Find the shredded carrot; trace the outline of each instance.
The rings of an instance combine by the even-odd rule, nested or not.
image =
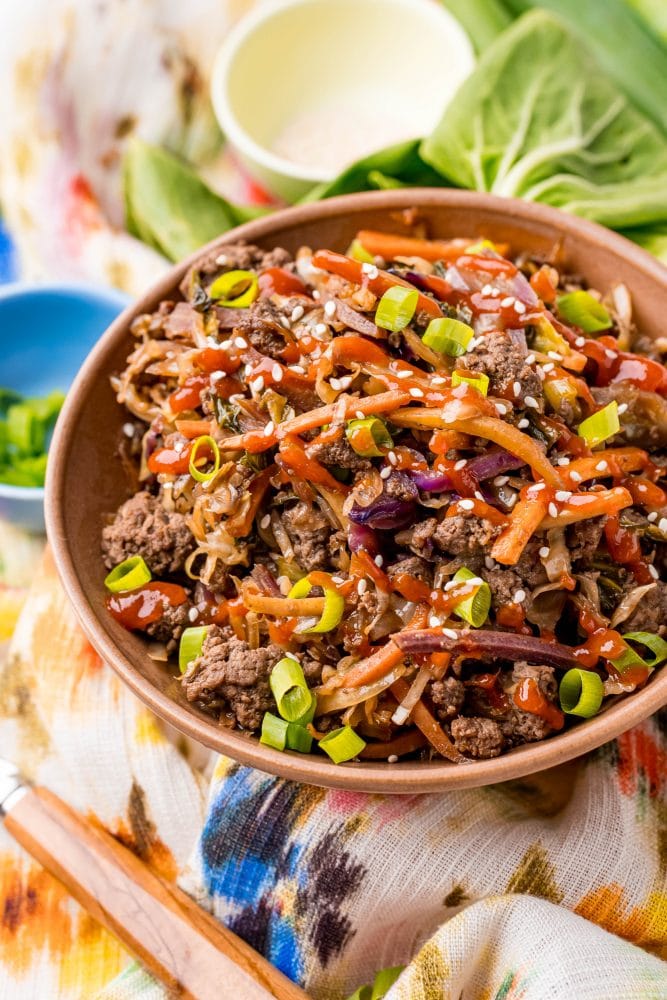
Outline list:
[[[577,484],[595,478],[604,478],[608,476],[618,477],[628,473],[644,469],[649,463],[649,457],[646,451],[632,447],[625,447],[605,450],[592,455],[574,460],[564,469],[564,474],[572,483]]]
[[[610,489],[594,492],[575,494],[566,502],[559,504],[559,512],[557,517],[547,516],[542,520],[540,527],[544,529],[556,527],[562,527],[578,521],[605,515],[611,515],[624,508],[631,506],[633,502],[632,496],[628,490],[622,487],[614,487]]]
[[[361,230],[357,233],[356,238],[368,253],[389,259],[393,259],[400,256],[407,257],[418,257],[430,261],[444,260],[454,262],[464,253],[466,247],[476,242],[472,239],[459,238],[447,241],[423,239],[370,230]]]
[[[248,609],[277,617],[302,617],[320,615],[324,613],[325,597],[302,598],[272,597],[246,588],[243,595],[244,604]]]
[[[375,651],[368,657],[355,664],[346,674],[336,675],[323,684],[320,690],[322,694],[328,693],[339,687],[352,688],[360,687],[378,680],[387,674],[390,670],[404,659],[404,655],[393,642],[389,641],[383,646]]]
[[[279,447],[278,464],[287,470],[289,474],[297,476],[312,484],[319,484],[334,492],[347,493],[348,487],[343,483],[335,479],[322,464],[308,456],[303,445],[297,438],[284,438]]]
[[[269,486],[271,477],[276,473],[276,466],[272,465],[258,473],[246,489],[250,497],[250,502],[246,510],[229,518],[226,523],[226,530],[228,534],[235,538],[245,537],[249,534],[265,493]]]
[[[417,727],[401,734],[393,739],[382,743],[368,743],[364,749],[359,754],[360,759],[385,760],[389,757],[400,757],[412,752],[424,746],[427,741],[425,736]]]
[[[214,426],[211,421],[203,420],[196,420],[180,419],[175,421],[175,425],[179,433],[189,439],[194,439],[200,436],[207,435],[211,435]]]
[[[541,494],[536,497],[519,500],[510,516],[510,523],[495,541],[491,551],[491,557],[503,565],[513,565],[517,563],[529,539],[542,522],[548,506],[548,499]]]
[[[441,755],[452,762],[463,763],[466,759],[456,748],[424,703],[420,699],[411,712],[412,720],[428,740]],[[404,678],[399,678],[392,685],[390,689],[399,703],[405,698],[409,690],[409,685]]]
[[[330,273],[336,274],[355,284],[367,286],[375,295],[381,296],[391,287],[398,285],[410,288],[415,288],[409,282],[385,271],[376,269],[378,274],[374,276],[365,272],[362,264],[344,255],[327,250],[318,250],[313,256],[312,265]],[[442,311],[434,300],[418,292],[417,311],[421,310],[433,317],[442,317]]]

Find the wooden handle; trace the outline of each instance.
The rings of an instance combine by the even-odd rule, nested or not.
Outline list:
[[[86,823],[82,817],[46,789],[32,787],[16,802],[5,818],[6,829],[31,855],[64,884],[74,898],[129,949],[153,975],[168,987],[172,996],[196,1000],[218,1000],[222,995],[242,1000],[308,1000],[306,994],[234,934],[194,903],[184,892],[153,874],[143,863],[105,831]]]

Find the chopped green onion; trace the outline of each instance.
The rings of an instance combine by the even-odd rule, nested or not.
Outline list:
[[[287,736],[286,740],[287,748],[302,753],[310,753],[312,746],[313,738],[311,734],[304,726],[294,722],[289,722],[287,730]]]
[[[298,628],[297,633],[302,634],[315,634],[328,632],[336,628],[342,619],[344,611],[344,598],[333,588],[324,587],[324,610],[320,619],[315,625],[307,628]],[[302,598],[307,597],[312,588],[309,575],[296,582],[288,593],[288,598]]]
[[[244,308],[252,304],[258,296],[259,288],[257,275],[250,271],[244,270],[231,270],[219,276],[212,284],[209,290],[209,297],[215,300],[220,306],[231,308]]]
[[[604,685],[598,674],[593,671],[574,668],[567,671],[562,678],[559,687],[559,697],[561,709],[568,714],[586,718],[596,715],[600,708],[604,695]]]
[[[295,722],[303,717],[311,707],[312,698],[301,665],[294,659],[290,657],[284,657],[272,669],[269,680],[270,687],[275,699],[280,715],[289,722]]]
[[[594,447],[615,435],[620,430],[617,401],[613,400],[603,408],[594,413],[580,424],[577,431],[578,435],[585,440],[590,447]]]
[[[288,728],[288,722],[266,711],[263,718],[260,738],[260,742],[273,748],[281,751],[285,750],[287,740]]]
[[[491,250],[497,253],[497,249],[494,243],[487,239],[482,239],[477,242],[465,248],[465,254],[471,254],[475,255],[481,253],[485,250]]]
[[[360,262],[374,264],[375,259],[363,246],[359,240],[355,238],[349,246],[347,250],[347,255],[353,259]]]
[[[376,974],[371,995],[371,1000],[382,1000],[404,970],[405,966],[399,965],[400,966],[391,967],[381,970]]]
[[[221,460],[219,448],[217,442],[209,435],[202,435],[193,442],[192,448],[190,453],[189,468],[190,475],[196,480],[203,483],[207,482],[213,478],[219,472]],[[200,448],[204,446],[209,446],[213,452],[214,460],[214,464],[212,469],[205,473],[200,470],[197,465],[197,456]]]
[[[632,632],[621,635],[623,639],[638,643],[649,649],[654,655],[649,659],[644,659],[630,646],[618,657],[610,661],[618,673],[622,675],[626,671],[632,667],[637,666],[645,668],[650,671],[657,665],[667,658],[667,643],[659,636],[654,633],[642,632]]]
[[[484,372],[474,376],[465,374],[457,370],[452,372],[451,383],[453,387],[461,384],[466,383],[479,391],[483,396],[487,395],[489,384],[489,377]]]
[[[330,758],[336,764],[351,760],[357,756],[365,748],[366,744],[350,726],[345,726],[325,735],[319,742],[319,746]]]
[[[133,590],[151,581],[152,577],[149,569],[144,560],[139,554],[125,560],[112,569],[105,579],[104,584],[110,592],[115,593]]]
[[[466,353],[467,346],[475,334],[471,326],[452,318],[439,318],[431,320],[422,338],[425,345],[438,352],[453,357],[459,357]]]
[[[455,606],[454,613],[460,618],[474,627],[480,627],[487,619],[491,603],[491,593],[489,585],[483,581],[475,593]],[[461,567],[452,578],[455,583],[463,583],[478,576],[466,567]]]
[[[210,626],[197,626],[185,628],[182,634],[179,646],[179,667],[181,673],[185,673],[189,665],[197,659],[201,654],[204,642],[209,632]]]
[[[419,295],[418,290],[396,285],[391,287],[384,293],[377,306],[375,317],[376,326],[395,332],[399,332],[409,324],[413,317],[417,306]]]
[[[613,325],[610,315],[602,304],[586,291],[580,290],[558,296],[557,301],[558,311],[564,320],[578,327],[585,332],[590,333],[607,329]]]
[[[371,416],[365,418],[351,420],[347,422],[345,433],[348,441],[356,453],[363,457],[381,457],[393,448],[393,441],[383,421],[377,417]]]

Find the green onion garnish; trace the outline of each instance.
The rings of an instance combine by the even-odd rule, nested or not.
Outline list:
[[[454,612],[457,616],[474,627],[480,627],[487,619],[491,603],[491,593],[489,585],[483,581],[474,594],[456,605]],[[454,583],[464,583],[472,579],[480,578],[467,567],[461,567],[452,578]]]
[[[320,619],[315,625],[308,628],[297,628],[298,634],[315,634],[329,632],[336,628],[342,619],[344,611],[344,599],[335,589],[324,587],[324,610]],[[308,576],[297,581],[289,592],[288,598],[302,598],[307,597],[313,587]]]
[[[615,659],[610,661],[616,670],[621,675],[631,667],[638,666],[651,670],[660,663],[667,659],[667,643],[661,637],[654,633],[640,631],[622,634],[622,638],[642,645],[650,650],[653,656],[647,659],[642,658],[635,650],[630,647]]]
[[[257,275],[250,271],[244,270],[232,270],[221,275],[213,282],[209,290],[209,297],[215,300],[220,306],[231,308],[243,308],[252,304],[258,296],[259,288]]]
[[[288,722],[266,711],[263,718],[260,738],[260,742],[273,748],[282,751],[285,749],[287,740],[288,726]]]
[[[418,291],[401,286],[392,286],[384,293],[377,306],[375,317],[376,326],[395,332],[399,332],[409,324],[414,315],[417,306],[419,295]]]
[[[203,645],[210,628],[210,626],[197,626],[185,628],[182,634],[179,646],[179,667],[181,673],[185,673],[189,665],[197,659],[201,654]]]
[[[327,734],[319,741],[319,745],[335,764],[341,763],[353,759],[363,750],[366,744],[350,726],[345,726]]]
[[[604,306],[596,299],[586,291],[580,290],[559,296],[557,300],[558,311],[564,320],[578,327],[585,332],[590,333],[607,329],[612,326],[612,320]]]
[[[202,435],[194,441],[191,449],[189,463],[189,471],[191,476],[196,480],[203,483],[207,482],[213,478],[218,472],[220,468],[220,452],[217,442],[209,435]],[[197,465],[197,456],[200,448],[204,446],[209,446],[213,452],[214,462],[213,468],[206,472],[202,472]]]
[[[451,383],[453,387],[461,384],[466,383],[479,391],[483,396],[487,395],[489,384],[489,377],[484,373],[475,376],[465,374],[457,370],[452,372]]]
[[[347,256],[362,263],[367,263],[374,264],[375,259],[363,246],[359,240],[355,238],[349,246],[346,253]]]
[[[300,664],[294,659],[290,657],[284,657],[273,668],[270,675],[269,683],[281,717],[287,721],[292,722],[300,721],[310,708],[312,697]]]
[[[568,714],[586,718],[596,715],[600,708],[604,695],[604,685],[598,674],[593,671],[574,668],[567,671],[562,678],[559,687],[559,697],[561,709]]]
[[[142,556],[136,555],[125,560],[112,569],[105,579],[104,584],[110,592],[115,593],[132,590],[142,586],[151,581],[151,573]]]
[[[288,749],[303,753],[310,753],[312,746],[313,738],[309,731],[302,725],[290,722],[288,725],[286,743]]]
[[[345,430],[346,438],[356,453],[363,457],[381,457],[393,448],[393,441],[383,421],[375,416],[365,417],[348,421]]]
[[[578,435],[585,440],[590,447],[594,447],[615,435],[620,430],[617,401],[613,400],[603,408],[594,413],[580,424],[577,431]]]
[[[471,326],[452,318],[439,318],[431,320],[422,338],[425,345],[438,352],[453,357],[459,357],[466,353],[466,348],[475,334]]]

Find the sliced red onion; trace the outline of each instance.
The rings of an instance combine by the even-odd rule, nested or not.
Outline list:
[[[384,481],[383,493],[366,507],[353,506],[347,515],[353,522],[376,529],[387,530],[403,527],[410,522],[415,512],[415,502],[418,497],[418,488],[404,472],[393,471],[388,479]]]
[[[281,596],[281,590],[272,574],[267,567],[260,563],[256,563],[250,574],[262,593],[274,596]]]
[[[407,473],[418,489],[427,492],[441,492],[454,490],[455,486],[452,480],[444,473],[431,470],[408,469]]]
[[[386,339],[386,332],[377,327],[375,323],[365,315],[357,311],[341,300],[337,298],[333,298],[336,308],[335,317],[349,328],[361,334],[376,339]]]
[[[571,648],[559,643],[550,642],[538,637],[494,630],[446,630],[450,632],[458,631],[456,636],[445,634],[443,630],[428,630],[403,631],[392,636],[393,641],[406,653],[422,655],[440,651],[452,652],[456,655],[483,660],[487,659],[526,660],[531,663],[549,665],[563,670],[578,666],[579,661],[575,657]]]
[[[522,328],[507,328],[506,332],[512,342],[521,352],[525,357],[528,352],[525,330]]]
[[[351,521],[349,525],[347,537],[350,550],[353,554],[361,550],[367,551],[370,555],[374,556],[378,554],[380,550],[380,546],[379,541],[375,532],[371,527]]]
[[[218,321],[219,328],[225,330],[230,330],[240,325],[244,317],[249,316],[250,310],[241,308],[241,309],[216,306],[215,311],[216,317]]]
[[[516,470],[524,466],[525,462],[503,449],[497,449],[468,461],[467,470],[479,483],[506,472]]]

